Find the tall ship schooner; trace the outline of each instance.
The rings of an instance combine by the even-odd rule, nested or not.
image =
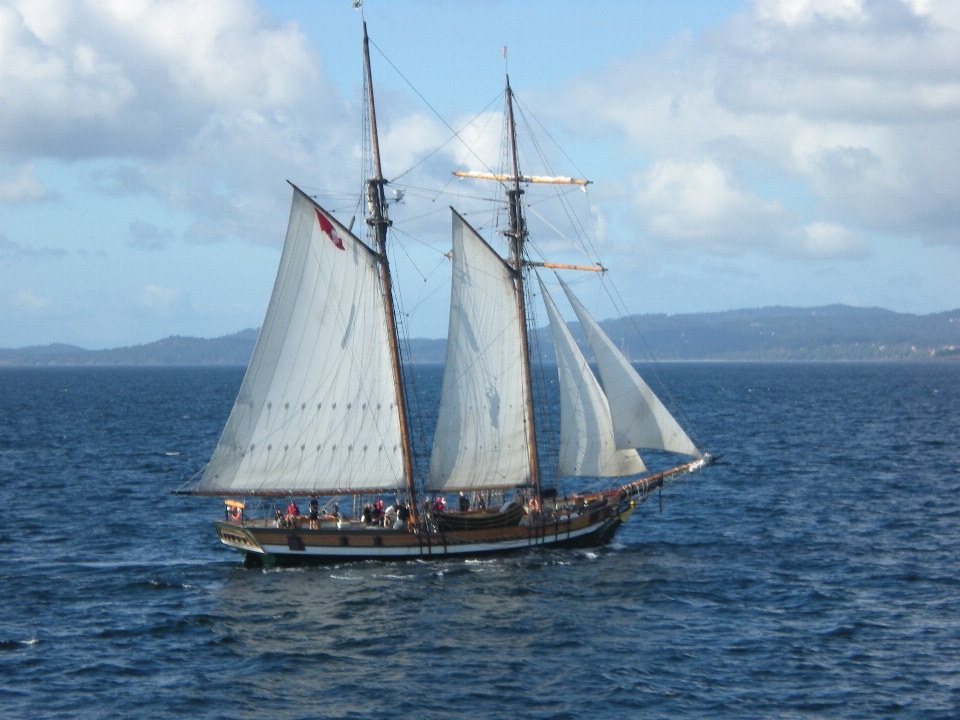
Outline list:
[[[528,238],[522,187],[531,182],[586,184],[580,179],[523,176],[518,161],[513,95],[507,75],[505,101],[510,172],[505,174],[470,172],[458,176],[501,183],[507,197],[509,257],[503,258],[452,208],[452,278],[448,336],[436,428],[427,473],[417,472],[387,244],[390,222],[380,157],[367,31],[363,25],[363,44],[367,102],[374,172],[366,184],[368,244],[296,186],[276,281],[251,360],[221,438],[195,489],[184,492],[225,497],[225,517],[214,524],[221,543],[242,553],[248,566],[348,560],[470,556],[541,547],[585,547],[606,544],[642,502],[671,480],[704,467],[713,460],[694,443],[565,283],[559,282],[578,319],[597,364],[598,381],[536,271],[571,267],[531,262],[524,248]],[[560,396],[560,426],[557,477],[608,479],[605,489],[564,495],[544,477],[538,445],[528,322],[534,276],[546,309],[555,348]],[[650,448],[687,457],[677,467],[651,475],[637,451]],[[252,500],[272,509],[254,518]],[[310,513],[302,512],[294,499],[310,500]]]

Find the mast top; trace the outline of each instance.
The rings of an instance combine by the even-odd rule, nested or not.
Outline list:
[[[587,185],[592,183],[588,180],[561,176],[544,176],[534,175],[528,176],[520,174],[516,142],[516,135],[513,111],[513,95],[508,73],[506,73],[506,82],[505,91],[506,95],[512,165],[512,174],[471,171],[457,171],[453,173],[456,177],[461,178],[498,181],[502,183],[511,182],[514,186],[514,191],[520,194],[520,183],[536,184],[579,185],[584,191]],[[504,48],[504,56],[506,59],[506,48]]]
[[[379,183],[383,182],[375,107],[369,48],[369,41],[365,19],[363,22],[363,41],[364,63],[365,73],[367,81],[369,111],[371,126],[371,136],[375,175],[371,180]]]

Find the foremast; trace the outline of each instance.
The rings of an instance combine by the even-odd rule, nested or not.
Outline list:
[[[363,42],[364,66],[367,86],[372,150],[374,165],[374,176],[367,181],[367,200],[369,215],[366,222],[374,234],[376,250],[380,256],[379,265],[386,320],[388,328],[402,444],[403,464],[409,498],[408,504],[414,522],[418,521],[419,515],[413,465],[413,451],[399,346],[399,337],[393,300],[392,281],[386,246],[388,228],[392,224],[388,216],[384,186],[386,182],[382,175],[367,28],[363,21]]]

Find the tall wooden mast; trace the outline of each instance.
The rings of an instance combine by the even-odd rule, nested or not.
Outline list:
[[[541,492],[541,476],[536,438],[536,423],[534,413],[532,393],[531,364],[526,316],[523,268],[533,266],[554,267],[560,269],[571,269],[597,271],[605,271],[601,266],[574,266],[549,263],[535,263],[524,260],[524,244],[528,234],[521,203],[521,183],[532,183],[562,185],[575,185],[585,188],[591,181],[567,177],[535,176],[525,176],[520,173],[517,148],[512,91],[507,74],[506,81],[506,103],[512,166],[512,174],[498,174],[474,171],[457,171],[452,174],[460,178],[495,181],[506,185],[509,209],[509,230],[505,233],[510,239],[512,257],[510,261],[516,277],[516,300],[519,311],[522,352],[522,369],[524,376],[524,397],[531,480],[538,498]]]
[[[413,466],[413,455],[399,347],[399,343],[392,292],[392,282],[386,247],[387,229],[392,224],[388,217],[384,186],[386,182],[382,175],[368,39],[366,25],[363,21],[363,40],[364,62],[367,83],[373,157],[374,161],[374,176],[367,181],[367,201],[370,214],[366,221],[373,231],[376,239],[376,250],[381,255],[379,265],[388,327],[402,443],[404,470],[409,496],[410,511],[415,522],[419,516]]]
[[[512,188],[507,190],[509,205],[509,230],[506,234],[511,238],[512,258],[516,279],[516,294],[520,324],[522,363],[524,378],[524,396],[531,479],[538,501],[540,495],[541,483],[533,400],[531,370],[525,306],[525,296],[523,276],[523,247],[527,234],[526,223],[522,212],[521,197],[523,191],[520,186],[521,177],[519,168],[513,108],[512,92],[507,74],[506,79],[506,100],[508,115],[508,128],[511,148],[512,164]]]

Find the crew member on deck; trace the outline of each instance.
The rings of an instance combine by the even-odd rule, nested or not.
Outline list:
[[[310,529],[319,529],[319,508],[318,499],[315,497],[310,500],[309,509],[309,525]]]
[[[300,512],[295,500],[291,499],[287,509],[287,515],[288,519],[292,520],[299,516]]]
[[[460,491],[458,501],[458,507],[460,512],[467,512],[470,508],[470,502],[463,491]]]
[[[392,529],[397,521],[397,509],[396,505],[390,505],[385,509],[381,525],[386,528]]]
[[[397,516],[397,522],[394,527],[394,529],[400,529],[408,525],[411,515],[409,508],[403,503],[398,503]]]

